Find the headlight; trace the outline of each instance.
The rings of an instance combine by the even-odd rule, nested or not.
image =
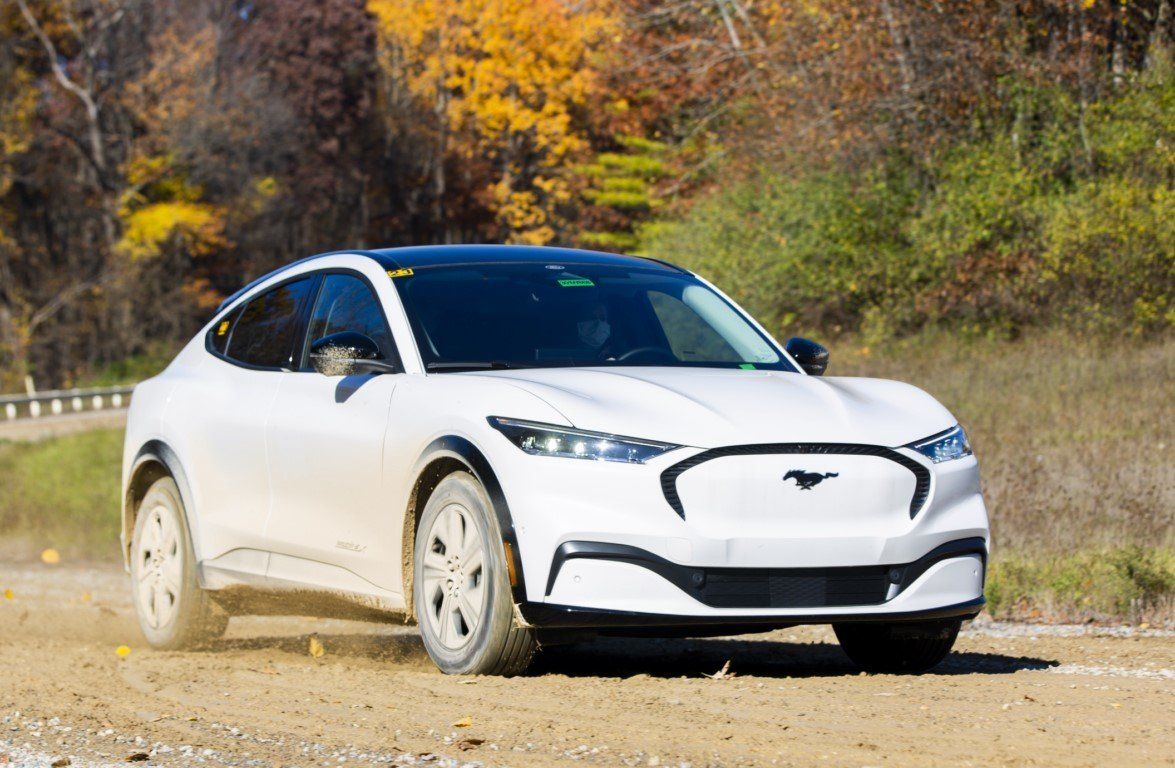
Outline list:
[[[489,416],[488,422],[524,452],[535,455],[633,463],[642,463],[681,446],[601,433],[571,429],[554,425]]]
[[[958,425],[944,432],[905,446],[926,456],[934,463],[939,463],[972,455],[973,451],[963,429]]]

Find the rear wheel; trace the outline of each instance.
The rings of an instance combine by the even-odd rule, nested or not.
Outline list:
[[[507,567],[500,529],[486,493],[476,479],[468,472],[456,472],[444,478],[431,495],[422,516],[415,544],[414,567],[414,603],[425,648],[438,667],[446,673],[513,675],[525,671],[538,647],[533,630],[516,626]]]
[[[861,623],[836,624],[833,628],[842,648],[855,665],[868,672],[917,673],[928,671],[941,662],[949,653],[956,639],[961,623],[957,618],[925,622]]]
[[[174,480],[165,476],[151,485],[139,507],[131,544],[131,573],[136,611],[143,634],[152,647],[169,650],[199,647],[219,638],[227,628],[228,616],[197,583],[195,559],[181,498]]]

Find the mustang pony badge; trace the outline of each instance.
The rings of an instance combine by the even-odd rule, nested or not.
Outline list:
[[[829,478],[838,477],[840,473],[832,472],[828,473],[808,472],[802,469],[795,469],[787,472],[783,477],[783,481],[794,479],[799,490],[810,490],[825,479]]]

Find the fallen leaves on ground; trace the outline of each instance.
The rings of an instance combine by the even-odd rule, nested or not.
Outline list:
[[[126,658],[131,652],[131,648],[125,645],[121,645],[116,648],[115,653],[121,658]]]
[[[53,565],[60,563],[61,558],[59,552],[53,548],[45,548],[41,554],[41,559],[43,563]]]
[[[325,649],[318,637],[313,635],[309,638],[308,651],[310,655],[315,658],[320,658],[324,656],[325,653]]]
[[[6,600],[13,600],[15,596],[13,590],[9,588],[10,589],[5,589],[3,594]]]
[[[451,725],[455,728],[464,728],[472,726],[472,717],[467,716],[455,721]]]
[[[735,673],[730,671],[731,665],[731,661],[727,660],[719,671],[713,674],[705,676],[715,680],[729,679],[735,677]]]

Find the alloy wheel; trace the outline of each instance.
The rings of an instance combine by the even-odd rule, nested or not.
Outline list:
[[[486,610],[485,559],[485,546],[482,535],[471,512],[460,504],[450,503],[437,515],[428,533],[427,546],[423,564],[423,593],[426,601],[424,613],[436,638],[448,649],[456,650],[464,646],[475,633]]]
[[[143,617],[152,629],[164,628],[174,620],[182,589],[183,557],[178,519],[174,511],[162,504],[157,504],[145,513],[150,516],[146,521],[135,551],[135,567],[136,591]]]

